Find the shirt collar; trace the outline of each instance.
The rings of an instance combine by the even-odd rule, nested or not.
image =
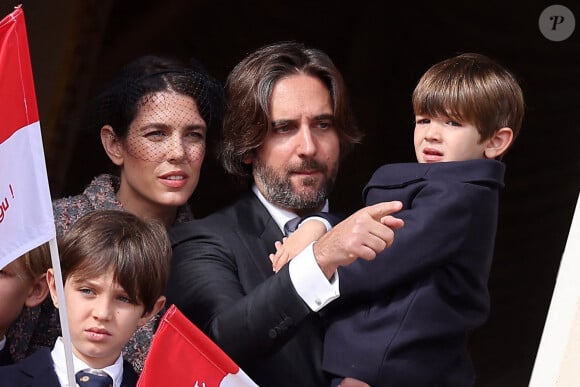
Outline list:
[[[297,215],[290,211],[278,207],[271,203],[264,197],[255,184],[251,187],[253,191],[260,201],[265,207],[276,223],[279,227],[282,232],[284,232],[284,225],[290,220],[296,217]],[[321,212],[328,212],[329,207],[328,200],[325,200],[325,202]]]
[[[5,335],[0,341],[0,351],[3,350],[6,345],[7,339]]]
[[[55,371],[62,387],[68,387],[68,380],[65,355],[64,343],[61,336],[56,341],[51,354],[53,361]],[[113,378],[113,387],[117,387],[121,386],[123,375],[123,361],[121,353],[113,365],[101,369]],[[72,352],[74,373],[91,367],[81,360],[76,357]]]

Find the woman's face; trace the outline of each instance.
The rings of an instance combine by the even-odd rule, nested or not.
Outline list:
[[[194,100],[188,96],[171,92],[160,92],[144,97],[135,118],[129,127],[126,138],[120,140],[119,149],[122,156],[118,164],[121,168],[121,184],[117,197],[125,209],[138,215],[148,217],[155,216],[169,209],[173,210],[186,203],[198,184],[201,166],[205,155],[206,124],[201,116]]]

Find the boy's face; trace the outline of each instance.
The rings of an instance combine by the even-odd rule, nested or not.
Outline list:
[[[485,152],[487,141],[480,142],[480,134],[475,126],[465,123],[460,123],[444,117],[432,117],[421,115],[416,115],[415,120],[414,143],[417,160],[421,163],[446,162],[453,161],[461,161],[486,158]]]
[[[152,313],[144,314],[144,306],[132,302],[123,288],[117,283],[113,281],[113,273],[110,269],[107,273],[95,278],[85,279],[79,278],[72,275],[66,281],[64,288],[69,326],[73,351],[77,357],[93,368],[103,368],[114,363],[118,357],[123,347],[129,340],[137,328],[145,324],[152,317]],[[58,308],[54,276],[51,268],[47,275],[53,301]]]
[[[33,281],[23,274],[23,269],[19,261],[14,261],[0,269],[0,339],[3,337],[7,329],[14,320],[18,317],[24,306],[33,284]]]

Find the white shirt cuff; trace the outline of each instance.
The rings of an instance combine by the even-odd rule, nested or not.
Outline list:
[[[309,245],[293,259],[289,262],[289,272],[291,280],[297,292],[312,311],[317,312],[334,300],[340,296],[338,274],[336,271],[330,282],[326,277],[316,262],[313,251],[314,242]]]

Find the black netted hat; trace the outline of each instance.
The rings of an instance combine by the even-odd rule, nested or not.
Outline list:
[[[195,101],[200,113],[210,132],[217,132],[221,124],[224,102],[223,90],[221,85],[205,71],[197,61],[192,60],[190,65],[186,65],[177,60],[153,55],[147,55],[139,58],[125,66],[118,75],[105,88],[103,92],[96,97],[89,109],[85,119],[85,128],[98,130],[105,125],[111,125],[117,134],[122,137],[126,135],[127,129],[137,113],[141,104],[146,97],[158,92],[174,92],[192,97]]]

